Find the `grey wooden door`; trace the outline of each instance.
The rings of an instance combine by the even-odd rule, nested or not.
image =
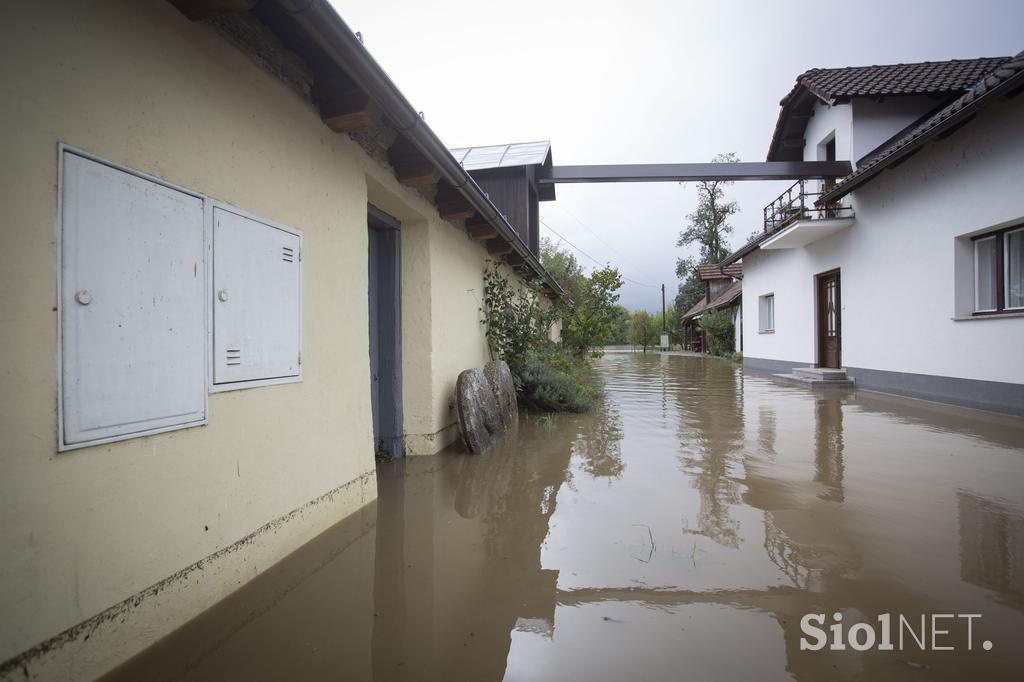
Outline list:
[[[368,209],[368,300],[370,391],[375,452],[380,456],[399,457],[403,454],[402,366],[400,229],[398,221],[370,205]]]

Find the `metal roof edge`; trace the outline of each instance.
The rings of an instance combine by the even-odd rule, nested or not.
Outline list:
[[[427,124],[331,4],[326,0],[313,0],[301,11],[289,11],[292,20],[339,68],[348,73],[357,86],[374,99],[400,132],[415,146],[424,157],[436,166],[442,175],[498,232],[559,297],[565,298],[565,292],[521,239],[516,231]]]

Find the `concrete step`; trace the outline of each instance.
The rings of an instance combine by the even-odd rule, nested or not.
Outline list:
[[[845,372],[842,379],[832,378],[818,378],[814,376],[809,376],[805,374],[796,374],[794,370],[794,373],[786,374],[774,374],[773,376],[779,379],[787,382],[812,388],[854,388],[855,384],[854,380],[845,376]]]
[[[805,367],[798,367],[791,370],[794,375],[805,377],[811,380],[818,380],[839,381],[847,379],[846,370],[841,368]]]

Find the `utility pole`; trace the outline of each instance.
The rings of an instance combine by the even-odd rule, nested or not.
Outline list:
[[[661,347],[665,350],[670,350],[671,346],[671,338],[668,330],[665,300],[665,285],[661,284],[662,302],[662,309],[663,329],[661,335]]]
[[[663,331],[668,332],[667,323],[666,311],[665,300],[665,285],[662,283],[661,287],[663,315]]]

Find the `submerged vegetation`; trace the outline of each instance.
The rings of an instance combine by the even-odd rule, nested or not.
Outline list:
[[[482,318],[491,358],[503,360],[509,365],[520,403],[529,409],[550,412],[583,412],[589,410],[601,392],[600,384],[588,362],[620,329],[617,291],[623,284],[617,269],[607,266],[586,275],[573,256],[546,241],[542,248],[542,260],[572,300],[545,302],[538,283],[515,283],[503,274],[499,265],[491,262],[485,270]],[[561,341],[552,341],[552,328],[561,323]]]
[[[586,360],[578,358],[552,344],[547,348],[529,355],[520,377],[521,383],[520,399],[527,408],[541,411],[584,412],[589,410],[600,393],[600,384]]]

